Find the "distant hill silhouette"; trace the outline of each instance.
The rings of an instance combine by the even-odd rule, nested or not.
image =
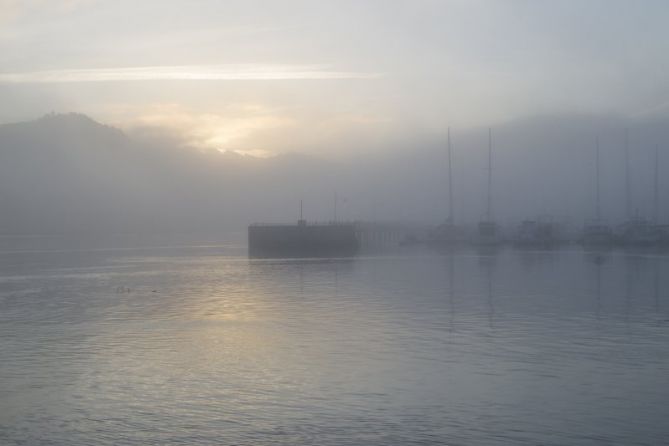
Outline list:
[[[34,121],[0,125],[0,233],[34,233],[142,231],[162,230],[171,231],[214,230],[223,228],[232,221],[240,228],[246,224],[242,213],[251,207],[258,184],[267,180],[279,182],[297,177],[313,169],[315,160],[301,155],[282,155],[270,163],[252,157],[219,153],[205,154],[179,147],[141,143],[128,138],[121,130],[98,123],[83,114],[49,114]]]

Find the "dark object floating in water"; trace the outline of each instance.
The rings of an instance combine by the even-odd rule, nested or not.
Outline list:
[[[345,257],[355,255],[359,249],[359,242],[356,236],[355,225],[346,223],[308,224],[301,218],[296,225],[271,225],[257,224],[248,226],[248,240],[249,256],[262,258],[281,257]]]

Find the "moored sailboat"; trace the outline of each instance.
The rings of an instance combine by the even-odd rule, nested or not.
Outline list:
[[[492,134],[491,129],[489,129],[488,136],[488,172],[487,195],[487,206],[485,216],[479,223],[477,229],[478,229],[475,243],[479,245],[484,245],[488,246],[501,244],[502,240],[498,224],[494,221],[492,213]]]
[[[450,127],[447,132],[447,147],[448,169],[448,187],[449,191],[448,208],[448,217],[444,222],[431,230],[428,235],[428,243],[432,245],[442,246],[447,246],[462,243],[464,240],[463,229],[455,225],[454,208],[454,199],[452,161],[452,148],[450,131]]]
[[[596,202],[595,219],[587,223],[584,228],[582,239],[583,244],[587,246],[603,246],[610,245],[613,240],[613,234],[611,228],[601,217],[600,192],[600,153],[599,140],[597,137],[596,142]]]

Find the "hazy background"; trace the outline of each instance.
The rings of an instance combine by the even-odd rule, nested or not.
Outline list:
[[[596,136],[601,142],[603,216],[615,223],[625,218],[624,131],[629,128],[633,210],[651,218],[655,146],[660,145],[660,203],[666,202],[669,183],[662,176],[669,161],[669,61],[668,5],[663,1],[332,1],[169,1],[0,1],[0,123],[0,232],[5,233],[196,231],[239,231],[252,221],[290,221],[296,219],[302,198],[307,220],[332,220],[336,192],[339,219],[381,219],[439,223],[447,214],[446,129],[451,126],[454,146],[456,221],[474,222],[484,213],[487,127],[494,128],[494,215],[505,223],[546,213],[579,225],[594,215],[594,157]],[[660,217],[666,221],[669,210],[661,206]]]

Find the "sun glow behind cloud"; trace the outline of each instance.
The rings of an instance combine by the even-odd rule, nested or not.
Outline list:
[[[382,76],[377,73],[369,73],[346,71],[337,71],[326,65],[253,64],[227,64],[223,65],[191,65],[132,67],[51,70],[9,73],[0,73],[0,82],[11,83],[53,83],[76,82],[100,82],[178,80],[298,80],[357,79],[374,79]]]
[[[170,103],[168,104],[154,104],[148,107],[136,108],[121,107],[110,112],[120,118],[117,122],[123,128],[135,127],[135,131],[145,129],[168,129],[180,136],[183,145],[203,150],[216,150],[222,152],[230,151],[238,154],[267,157],[275,154],[263,148],[248,148],[248,140],[259,133],[292,127],[298,124],[294,120],[268,107],[254,104],[232,104],[205,112],[196,111],[178,104]]]

